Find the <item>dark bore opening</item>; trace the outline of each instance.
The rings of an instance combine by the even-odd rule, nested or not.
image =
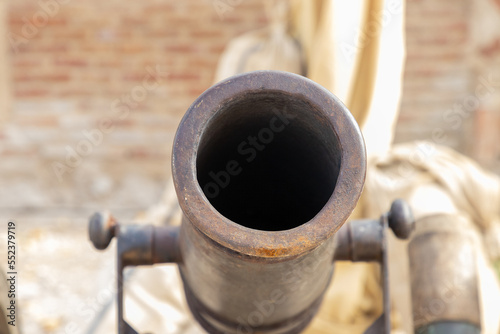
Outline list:
[[[217,211],[234,222],[249,228],[268,231],[288,230],[308,222],[322,209],[332,194],[335,187],[340,167],[341,154],[339,142],[328,119],[306,100],[282,93],[282,92],[261,92],[249,93],[231,100],[220,109],[211,120],[202,135],[197,157],[197,179],[206,197]]]

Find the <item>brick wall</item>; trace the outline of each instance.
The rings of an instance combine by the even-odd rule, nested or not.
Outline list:
[[[461,135],[471,120],[466,118],[463,123],[458,126],[447,121],[446,113],[465,96],[470,92],[470,70],[467,65],[468,25],[469,0],[463,0],[408,0],[407,5],[406,27],[407,49],[407,59],[406,63],[400,116],[397,131],[397,141],[406,141],[418,138],[432,138],[434,132],[444,131],[444,135],[439,137],[447,138],[442,142],[459,150],[464,148],[465,138]]]
[[[396,137],[397,142],[419,139],[426,139],[435,143],[449,146],[475,159],[487,168],[500,173],[500,136],[497,131],[500,124],[500,87],[499,74],[500,46],[495,50],[494,45],[500,45],[500,39],[493,39],[492,46],[485,46],[490,53],[486,54],[477,46],[478,20],[488,19],[479,15],[473,16],[479,5],[477,2],[466,0],[407,0],[406,36],[407,40],[407,58],[405,71],[402,102]],[[479,34],[500,36],[495,27],[486,27]],[[500,5],[491,1],[491,10],[495,16],[500,17]]]
[[[200,93],[211,85],[218,58],[227,42],[234,36],[264,26],[266,22],[260,0],[233,1],[191,0],[150,0],[125,4],[121,1],[19,0],[9,2],[8,23],[12,85],[12,103],[7,120],[0,128],[0,191],[1,207],[10,209],[43,208],[47,210],[88,213],[96,208],[108,207],[130,215],[156,201],[170,172],[169,160],[174,132],[182,115],[190,104]],[[476,122],[474,111],[454,122],[453,108],[473,92],[477,79],[472,73],[468,61],[470,50],[468,46],[470,0],[407,0],[407,58],[402,105],[396,140],[430,139],[466,152],[472,151],[468,144]]]
[[[169,161],[173,136],[182,115],[195,98],[211,85],[219,56],[229,40],[242,33],[266,25],[260,1],[245,1],[233,6],[217,7],[214,1],[187,1],[153,0],[125,3],[115,0],[78,2],[65,0],[22,1],[10,2],[8,22],[13,89],[13,104],[7,121],[0,131],[1,156],[0,173],[2,206],[12,208],[18,206],[59,210],[63,208],[91,210],[97,207],[128,210],[132,213],[157,201],[170,171]]]
[[[8,48],[7,43],[0,43],[0,73],[4,73],[0,77],[0,122],[5,120],[6,113],[9,108],[10,96],[9,88],[10,86],[10,81],[8,69],[9,69],[7,59],[7,50]],[[0,36],[5,36],[7,33],[7,9],[7,3],[4,1],[0,1]]]

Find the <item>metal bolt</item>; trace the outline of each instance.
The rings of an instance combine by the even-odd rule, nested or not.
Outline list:
[[[390,210],[388,214],[388,224],[396,236],[400,239],[408,239],[412,232],[415,228],[415,222],[412,211],[410,207],[407,202],[401,199],[396,199],[392,204]]]
[[[117,224],[115,220],[109,212],[97,212],[93,215],[92,215],[89,221],[89,237],[93,244],[96,249],[102,250],[106,249],[115,235],[115,228]]]

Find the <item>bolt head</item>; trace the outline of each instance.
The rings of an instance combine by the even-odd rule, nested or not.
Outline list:
[[[408,239],[415,228],[415,220],[411,209],[407,202],[401,199],[397,199],[392,203],[390,211],[388,215],[388,222],[389,226],[393,231],[396,236],[400,239]]]
[[[95,248],[102,250],[107,248],[111,241],[114,236],[114,228],[116,224],[114,219],[109,212],[98,212],[91,216],[89,223],[89,237]]]

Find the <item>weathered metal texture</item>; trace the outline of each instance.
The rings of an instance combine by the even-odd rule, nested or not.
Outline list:
[[[344,225],[337,233],[335,237],[336,241],[335,246],[334,261],[347,261],[360,262],[376,261],[380,263],[383,289],[383,306],[384,312],[365,332],[365,334],[374,333],[384,333],[389,334],[391,330],[390,312],[391,308],[389,292],[389,284],[387,239],[387,235],[389,227],[393,230],[394,234],[400,239],[408,239],[415,228],[415,221],[411,209],[407,203],[401,199],[397,199],[392,204],[389,212],[383,214],[379,220],[359,220],[351,221]]]
[[[433,215],[417,221],[417,232],[409,245],[409,255],[411,279],[411,286],[414,326],[417,332],[427,332],[428,325],[447,323],[458,323],[471,324],[481,329],[481,321],[478,291],[477,269],[473,244],[470,238],[458,224],[459,217],[450,215]],[[440,329],[448,326],[440,325]]]
[[[436,322],[432,324],[425,326],[415,330],[415,334],[481,334],[481,329],[476,325],[465,322],[447,321],[443,321],[441,322]]]
[[[381,219],[373,220],[368,219],[351,221],[345,224],[337,233],[335,237],[337,241],[334,256],[335,261],[351,261],[355,262],[372,261],[382,262],[385,239],[384,232],[384,220],[387,220],[387,224],[399,239],[408,239],[415,228],[415,221],[411,209],[407,203],[401,199],[397,199],[392,204],[389,212],[383,215]]]
[[[383,241],[383,226],[379,220],[358,220],[352,221],[344,225],[338,232],[336,237],[338,241],[336,245],[335,256],[335,261],[351,261],[355,262],[372,261],[376,261],[380,262],[382,259]]]
[[[181,255],[179,251],[179,226],[173,226],[133,225],[127,225],[119,224],[114,217],[107,212],[97,212],[90,218],[89,227],[89,237],[96,248],[101,250],[106,249],[113,238],[117,238],[117,253],[118,257],[122,262],[123,266],[150,265],[160,263],[177,263],[181,262]]]
[[[416,224],[414,216],[410,206],[403,199],[397,199],[392,202],[390,210],[387,217],[389,226],[395,235],[399,239],[408,239],[415,229]]]
[[[113,238],[117,239],[117,306],[118,334],[138,334],[126,321],[124,317],[123,286],[123,269],[127,266],[150,265],[160,263],[178,263],[182,261],[179,244],[179,226],[127,225],[120,225],[110,213],[106,212],[97,212],[90,218],[89,225],[89,237],[94,246],[98,249],[102,250],[107,248]]]
[[[363,140],[357,124],[342,102],[325,89],[307,78],[288,73],[272,71],[259,71],[230,78],[214,86],[205,92],[194,102],[185,115],[178,129],[174,143],[172,163],[173,178],[181,208],[190,222],[212,240],[221,245],[245,255],[271,258],[296,256],[315,248],[328,239],[339,229],[351,213],[359,198],[364,182],[366,166],[366,158]],[[262,112],[268,116],[270,121],[274,117],[272,108],[287,109],[297,117],[297,129],[291,134],[289,150],[293,150],[299,148],[293,146],[292,140],[310,142],[309,138],[316,137],[312,143],[323,146],[328,154],[322,162],[331,157],[338,170],[328,170],[338,174],[337,179],[332,181],[334,189],[327,202],[308,223],[289,230],[276,231],[275,233],[247,228],[226,218],[215,209],[204,194],[197,180],[197,162],[202,134],[210,135],[211,122],[217,115],[232,113],[234,123],[217,124],[221,129],[217,135],[222,136],[222,144],[228,131],[242,126],[241,121],[252,117],[252,113]],[[243,114],[231,108],[239,102],[245,103],[245,99],[254,104],[259,100],[265,103],[257,110],[249,109]],[[244,142],[249,133],[242,133],[237,143]],[[293,169],[297,166],[286,166],[287,161],[282,161],[282,168]],[[312,176],[310,172],[301,177],[306,179]],[[316,147],[308,147],[312,155]],[[312,169],[322,166],[308,166]],[[229,119],[217,119],[224,122]],[[288,180],[297,182],[301,180]]]
[[[190,223],[184,222],[181,228],[181,249],[185,262],[179,266],[185,289],[188,303],[196,319],[211,333],[246,333],[250,332],[269,333],[298,333],[314,316],[333,273],[333,243],[331,239],[305,255],[285,260],[242,256],[216,244],[205,236]]]
[[[179,251],[178,237],[179,227],[175,226],[130,225],[120,225],[117,229],[118,231],[117,240],[118,253],[125,266],[150,265],[160,263],[177,263],[181,262],[181,255]]]
[[[89,238],[93,244],[96,249],[103,250],[107,248],[115,234],[115,230],[117,223],[113,216],[108,212],[96,212],[90,217],[88,226]]]
[[[282,72],[260,71],[233,77],[214,86],[201,95],[188,110],[180,125],[175,138],[172,163],[174,181],[179,202],[185,216],[180,233],[180,247],[183,260],[179,266],[191,310],[200,323],[211,333],[257,332],[262,333],[296,333],[305,327],[315,313],[333,272],[334,234],[347,219],[357,202],[364,183],[366,164],[364,144],[358,126],[345,106],[329,92],[304,77]]]

